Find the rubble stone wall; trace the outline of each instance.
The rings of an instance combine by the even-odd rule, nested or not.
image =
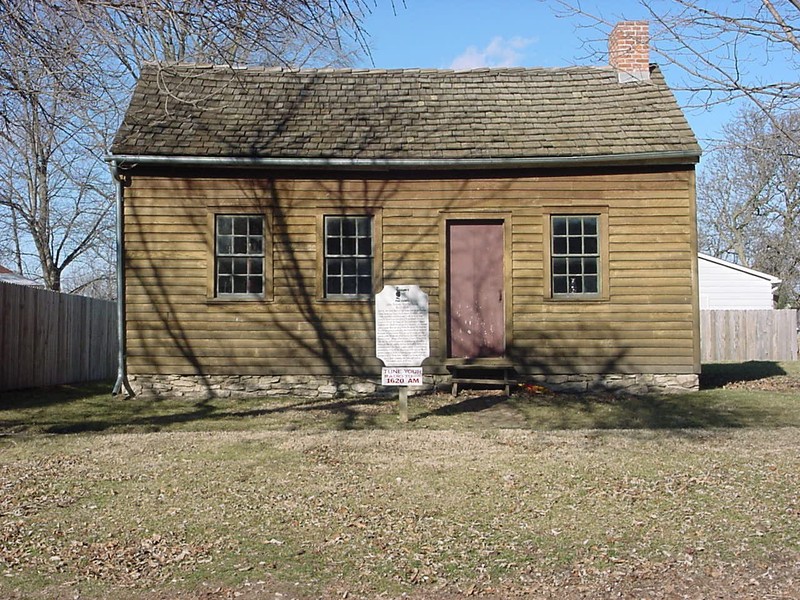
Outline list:
[[[395,388],[381,386],[380,381],[351,377],[330,377],[287,375],[283,376],[235,375],[217,376],[155,375],[132,375],[129,380],[136,394],[146,397],[184,397],[192,399],[207,398],[232,398],[294,396],[312,399],[327,399],[368,395],[389,395],[395,393]],[[609,374],[605,375],[544,375],[529,377],[529,383],[545,386],[555,391],[576,393],[606,391],[624,394],[677,393],[694,391],[699,388],[699,377],[695,374]],[[412,393],[425,391],[449,385],[449,376],[437,376],[425,375],[425,386],[412,389]]]

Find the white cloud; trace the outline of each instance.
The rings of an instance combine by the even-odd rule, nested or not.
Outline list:
[[[485,48],[479,49],[475,46],[470,46],[452,61],[450,68],[458,70],[486,67],[501,67],[518,66],[524,54],[524,49],[536,40],[532,38],[515,37],[508,40],[498,36],[493,38]]]

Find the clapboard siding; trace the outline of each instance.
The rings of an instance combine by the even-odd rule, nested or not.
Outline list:
[[[558,373],[643,372],[696,373],[698,364],[694,299],[693,171],[688,168],[650,170],[530,172],[525,176],[473,173],[465,179],[411,173],[398,178],[327,178],[304,176],[270,179],[252,175],[209,177],[187,172],[185,177],[169,177],[166,172],[150,171],[134,176],[125,191],[126,296],[129,369],[134,374],[334,374],[377,373],[381,364],[374,356],[374,316],[372,303],[324,301],[319,294],[317,220],[319,214],[377,212],[381,214],[381,258],[383,283],[418,283],[430,294],[432,356],[426,364],[432,372],[443,372],[440,334],[443,218],[510,218],[511,250],[506,267],[512,312],[509,354],[523,371]],[[563,207],[608,208],[608,301],[567,302],[545,299],[543,215]],[[271,214],[272,223],[271,300],[250,302],[222,302],[209,299],[209,264],[213,259],[209,214],[229,211]]]

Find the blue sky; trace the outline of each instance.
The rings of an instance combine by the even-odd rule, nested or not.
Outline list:
[[[581,43],[583,39],[592,37],[592,33],[576,27],[579,23],[575,18],[560,18],[553,12],[552,5],[538,0],[404,0],[394,0],[394,11],[390,0],[378,0],[365,22],[372,52],[372,64],[367,58],[358,66],[382,68],[470,68],[484,66],[554,66],[600,64],[599,58]],[[687,111],[687,117],[700,141],[719,136],[721,126],[735,114],[731,107],[719,106],[711,110],[692,109]],[[583,0],[582,5],[586,10],[598,9],[609,21],[643,19],[648,17],[634,0],[616,0],[609,2]],[[682,74],[663,68],[667,82],[677,82]],[[677,93],[679,102],[683,105],[689,102],[689,97]],[[599,39],[599,34],[594,31],[594,38]]]

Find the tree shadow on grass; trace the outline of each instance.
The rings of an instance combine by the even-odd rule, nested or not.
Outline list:
[[[123,400],[110,400],[108,394],[108,384],[90,384],[75,386],[59,386],[51,388],[16,392],[3,398],[4,412],[0,410],[0,434],[70,434],[110,432],[115,433],[154,432],[173,429],[185,424],[197,424],[200,430],[204,421],[212,429],[240,429],[247,426],[248,421],[262,417],[276,417],[272,422],[261,422],[260,427],[280,429],[320,428],[338,430],[380,428],[379,418],[391,412],[384,404],[394,402],[391,398],[381,396],[331,399],[263,398],[245,400],[218,398],[197,400],[183,399],[165,400],[140,398]]]
[[[488,427],[499,425],[538,430],[615,429],[653,430],[722,429],[784,425],[781,406],[775,407],[745,398],[732,398],[730,394],[696,393],[657,395],[614,394],[599,392],[573,393],[544,392],[531,394],[521,388],[509,397],[474,392],[463,398],[456,398],[415,415],[411,420],[422,425],[438,418],[471,417],[479,426],[482,422]]]
[[[700,388],[704,390],[721,388],[732,383],[755,381],[781,375],[787,375],[786,371],[777,362],[767,361],[750,361],[742,363],[721,363],[703,364],[700,379]]]
[[[0,397],[0,416],[4,410],[16,410],[46,407],[84,399],[90,396],[107,395],[113,386],[113,381],[98,381],[75,384],[68,384],[39,388],[30,388],[1,392]]]
[[[537,414],[551,427],[559,429],[572,429],[578,427],[597,429],[694,429],[739,428],[747,426],[750,419],[736,408],[722,407],[706,398],[691,394],[669,395],[624,395],[620,396],[585,394],[557,394],[522,400],[521,404],[528,403],[527,413],[531,421],[530,425],[536,427]]]

